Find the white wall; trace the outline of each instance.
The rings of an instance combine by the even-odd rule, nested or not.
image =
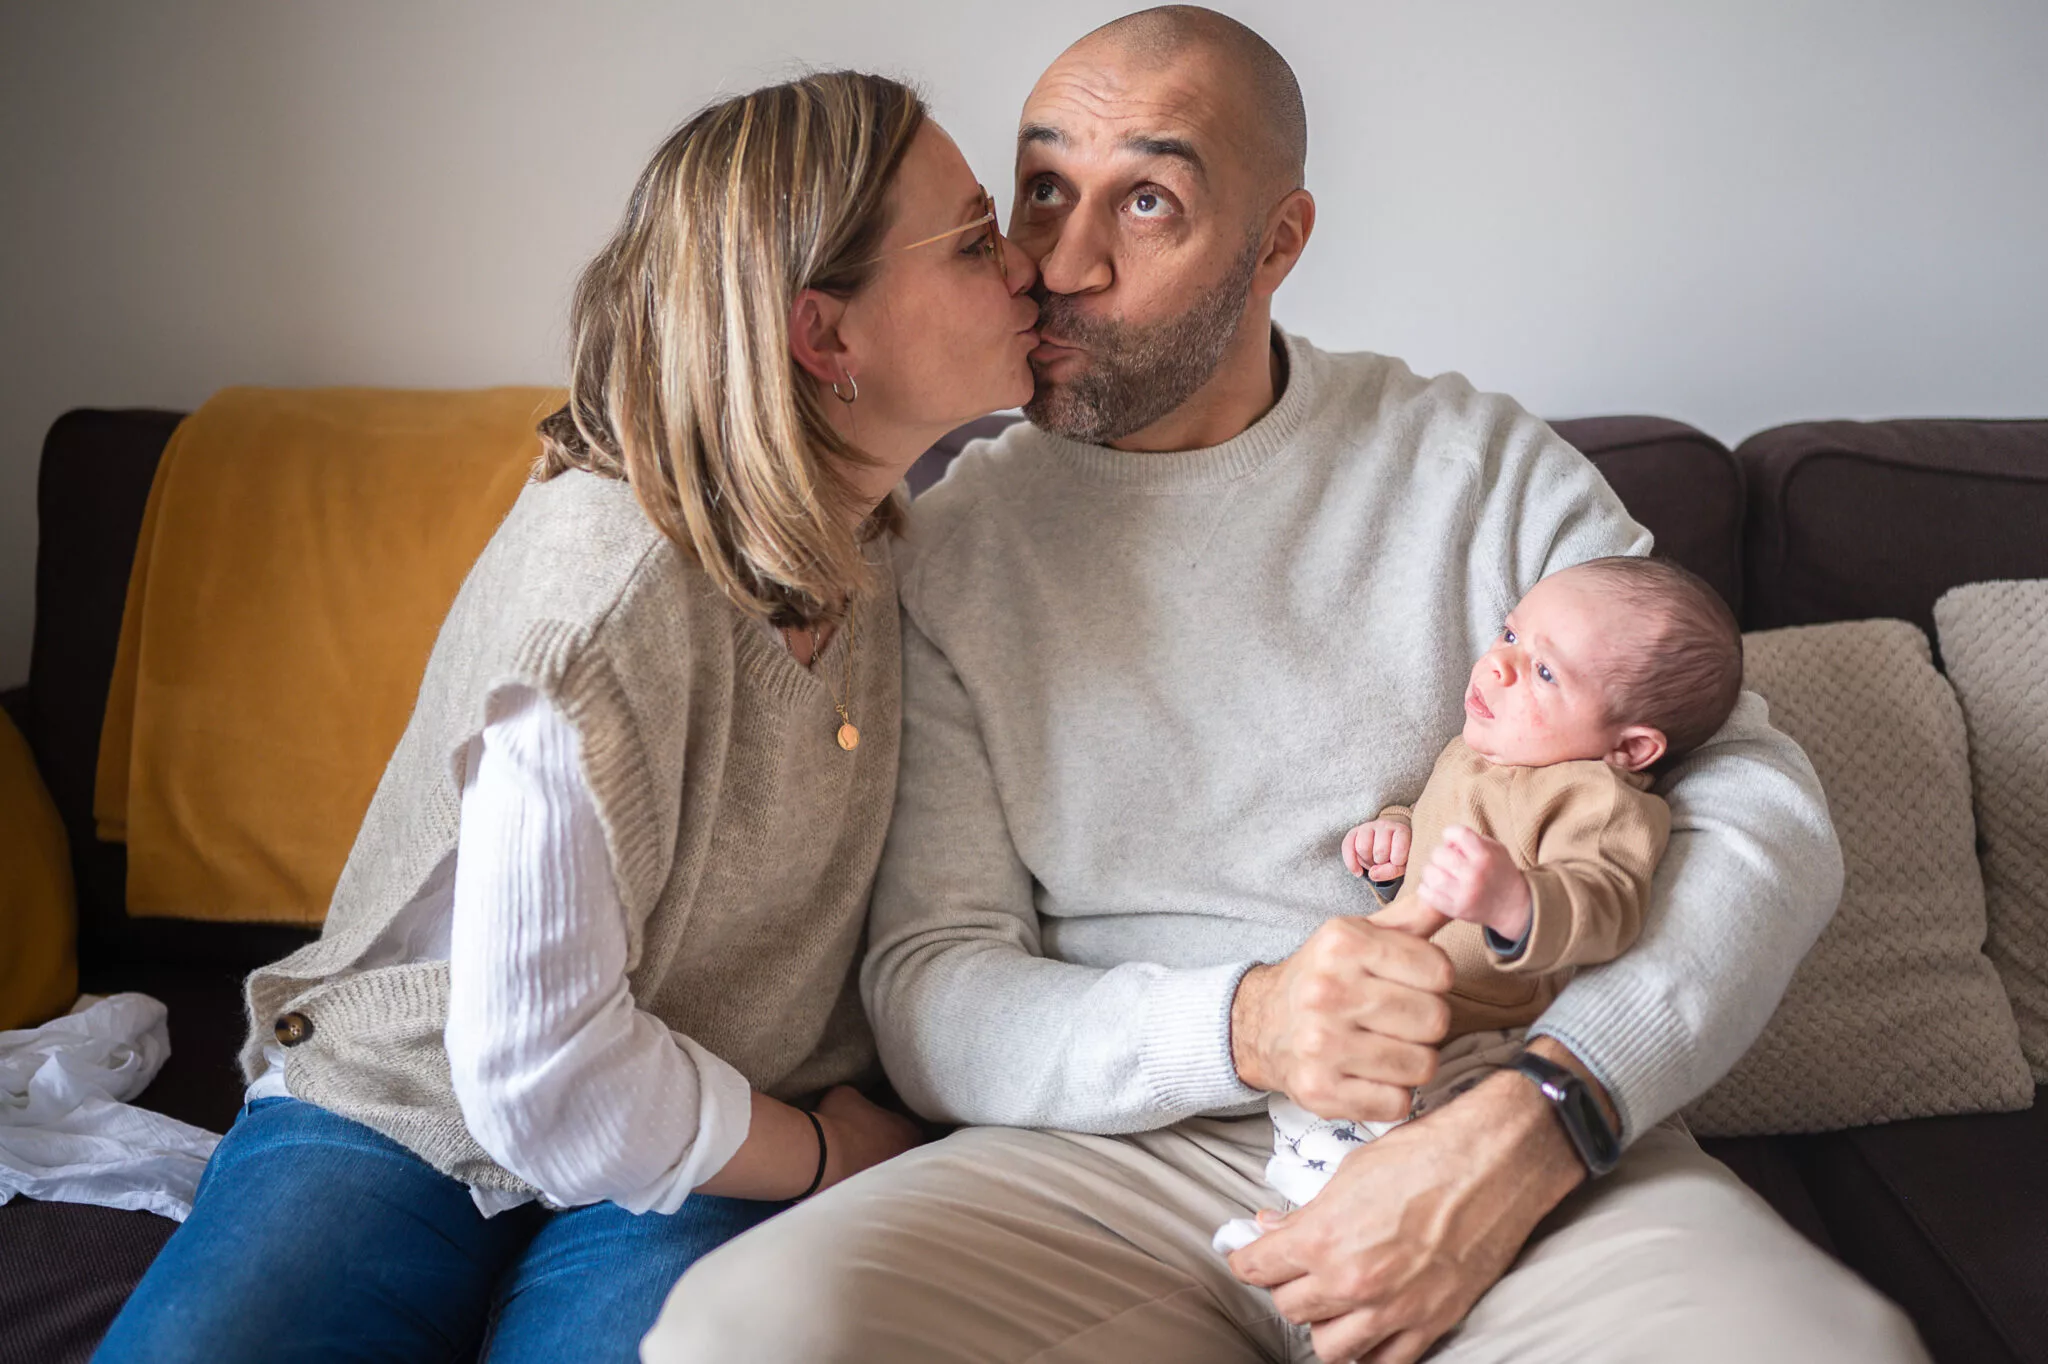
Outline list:
[[[1281,320],[1330,347],[1390,350],[1426,371],[1455,367],[1551,416],[1640,410],[1688,419],[1727,441],[1801,417],[2048,413],[2048,6],[2033,0],[1692,0],[1692,4],[1507,0],[1227,0],[1292,59],[1307,94],[1319,233],[1280,301]],[[0,17],[0,686],[25,677],[31,617],[34,473],[43,430],[72,405],[192,405],[226,383],[460,385],[559,379],[568,282],[608,229],[645,154],[698,103],[811,62],[871,67],[918,78],[981,176],[1003,201],[1016,108],[1039,70],[1069,40],[1128,6],[1116,0],[1052,0],[1022,8],[969,0],[675,0],[665,4],[369,0],[284,5],[265,0],[13,0]]]

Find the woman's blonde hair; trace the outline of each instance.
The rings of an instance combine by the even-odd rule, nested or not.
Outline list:
[[[853,72],[816,73],[712,104],[671,135],[642,172],[619,229],[580,276],[572,311],[572,374],[568,402],[541,422],[540,480],[574,468],[628,480],[647,516],[742,609],[782,625],[837,617],[844,602],[869,584],[861,541],[902,529],[903,504],[892,495],[854,536],[859,503],[844,468],[873,463],[830,425],[817,384],[808,381],[790,354],[789,315],[802,289],[849,297],[868,281],[887,222],[886,191],[928,111],[916,92],[888,78]]]

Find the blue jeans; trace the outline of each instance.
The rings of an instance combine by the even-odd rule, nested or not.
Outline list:
[[[691,1195],[676,1215],[631,1214],[609,1202],[557,1212],[532,1203],[485,1220],[465,1188],[382,1134],[311,1104],[277,1097],[246,1105],[211,1159],[199,1186],[192,1215],[171,1237],[117,1317],[94,1358],[105,1364],[298,1360],[461,1361],[638,1361],[638,1347],[673,1284],[697,1258],[788,1205]]]

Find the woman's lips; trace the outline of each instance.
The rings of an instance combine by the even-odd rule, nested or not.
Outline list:
[[[1030,352],[1029,359],[1035,364],[1048,364],[1070,356],[1075,356],[1081,353],[1079,349],[1045,337],[1041,334],[1038,345]]]
[[[1495,718],[1493,714],[1485,705],[1476,684],[1469,687],[1465,700],[1465,708],[1468,714],[1483,720],[1491,720]]]

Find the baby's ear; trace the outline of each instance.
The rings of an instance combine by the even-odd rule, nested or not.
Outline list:
[[[1667,738],[1663,732],[1652,726],[1630,726],[1623,729],[1617,737],[1606,759],[1613,765],[1625,771],[1640,772],[1652,766],[1662,759],[1668,748]]]

